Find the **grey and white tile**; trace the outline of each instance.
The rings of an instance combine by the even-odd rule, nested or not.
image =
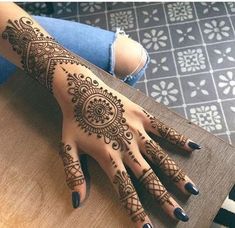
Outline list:
[[[229,131],[235,131],[235,96],[234,99],[223,101],[222,100],[222,105],[225,115],[226,118]]]
[[[91,15],[80,16],[80,22],[86,24],[96,27],[103,28],[103,29],[107,29],[107,25],[106,16],[104,13],[99,13]]]

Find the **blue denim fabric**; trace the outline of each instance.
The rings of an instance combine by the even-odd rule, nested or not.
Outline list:
[[[52,18],[39,16],[33,16],[34,19],[51,35],[60,43],[65,47],[75,53],[106,71],[115,76],[114,72],[115,62],[114,48],[113,44],[117,37],[117,34],[122,34],[127,35],[119,27],[116,32],[114,32],[76,22]],[[5,82],[16,69],[16,66],[11,63],[7,60],[0,56],[0,83]],[[146,52],[148,57],[144,67],[134,74],[127,76],[123,81],[130,85],[134,85],[144,73],[146,67],[150,60],[149,56],[146,50],[144,49]]]

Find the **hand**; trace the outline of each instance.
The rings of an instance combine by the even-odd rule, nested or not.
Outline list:
[[[148,134],[150,132],[163,138],[187,151],[201,148],[196,143],[167,126],[150,114],[145,110],[105,84],[100,80],[87,68],[81,65],[75,65],[62,64],[57,69],[54,80],[55,88],[54,87],[55,96],[61,107],[63,114],[62,148],[60,154],[63,160],[67,184],[72,191],[73,207],[78,207],[80,202],[84,201],[86,193],[86,187],[84,175],[80,165],[79,155],[86,153],[93,157],[100,165],[104,170],[113,184],[117,192],[122,203],[126,209],[133,222],[139,227],[151,227],[151,222],[144,210],[124,165],[129,167],[139,181],[156,200],[170,217],[184,221],[190,219],[176,201],[172,198],[144,158],[143,155],[160,168],[183,193],[196,195],[199,193],[195,185],[184,172],[164,151],[157,142],[153,141]]]

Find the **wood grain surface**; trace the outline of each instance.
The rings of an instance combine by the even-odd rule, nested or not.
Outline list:
[[[46,228],[50,227],[69,228],[96,227],[105,228],[134,227],[123,209],[113,188],[106,175],[94,160],[89,157],[88,164],[91,180],[91,186],[88,198],[83,206],[77,209],[72,209],[70,192],[65,182],[65,176],[61,159],[58,154],[58,144],[61,138],[61,115],[60,110],[53,97],[43,88],[30,78],[26,77],[22,71],[18,71],[6,84],[1,85],[0,94],[0,203],[0,227]],[[216,214],[235,181],[235,148],[176,114],[135,89],[130,87],[96,67],[95,73],[109,85],[143,107],[166,123],[198,142],[202,147],[201,151],[196,151],[190,156],[168,144],[161,142],[170,155],[182,167],[198,186],[200,191],[200,195],[187,198],[172,186],[164,176],[159,176],[173,196],[183,207],[190,217],[189,223],[179,222],[177,223],[169,219],[152,199],[142,188],[137,188],[141,200],[147,212],[154,223],[155,227],[209,227]]]

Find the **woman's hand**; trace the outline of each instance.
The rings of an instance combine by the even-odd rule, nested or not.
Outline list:
[[[63,122],[62,149],[60,153],[65,167],[66,179],[68,186],[73,192],[72,196],[74,207],[78,207],[80,202],[84,202],[86,191],[86,187],[85,180],[79,159],[79,155],[85,153],[90,155],[97,161],[107,174],[118,193],[120,199],[132,220],[135,222],[137,227],[150,227],[151,223],[143,208],[136,192],[124,165],[128,166],[146,189],[162,207],[165,212],[170,216],[186,222],[189,218],[183,210],[167,191],[151,168],[147,161],[144,159],[143,155],[162,170],[183,193],[196,195],[199,193],[193,182],[189,178],[162,149],[157,142],[153,141],[147,133],[153,133],[188,151],[201,148],[195,143],[166,125],[139,106],[105,84],[94,75],[89,69],[81,65],[62,64],[57,67],[54,79],[54,93],[57,100],[61,107],[63,114]]]

